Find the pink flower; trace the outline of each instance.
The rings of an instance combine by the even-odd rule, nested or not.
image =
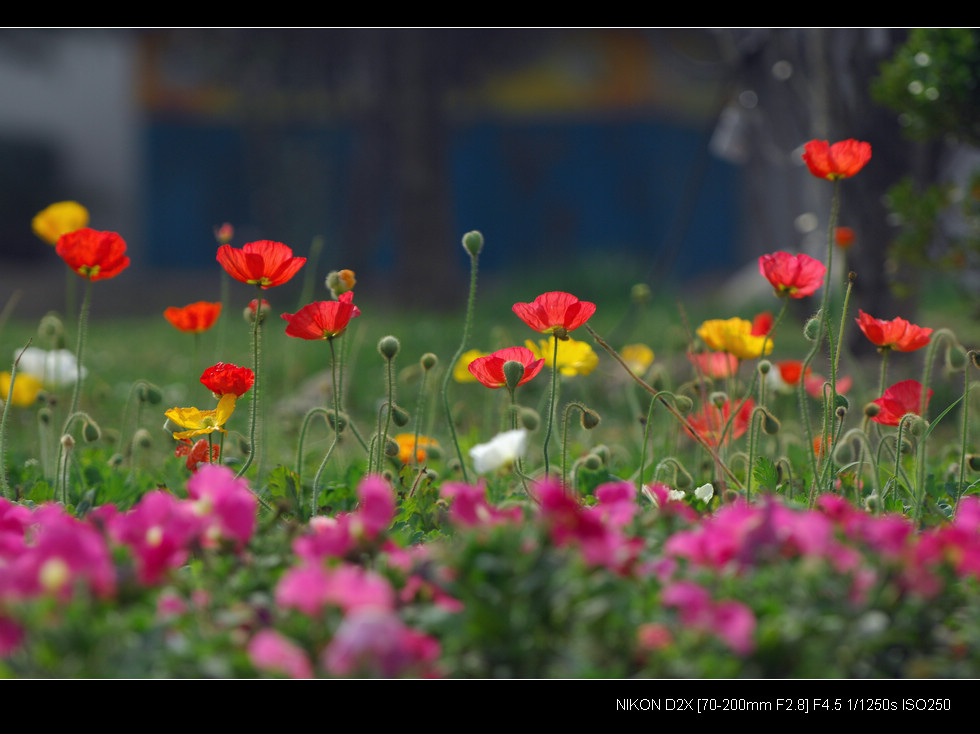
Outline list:
[[[368,539],[373,539],[390,526],[395,514],[395,499],[393,490],[380,475],[366,476],[358,485],[357,492],[360,504],[356,513],[356,518]]]
[[[296,644],[276,631],[270,629],[266,629],[257,633],[250,641],[247,650],[250,661],[258,669],[266,672],[283,674],[293,679],[305,679],[314,677],[312,666],[304,651]]]
[[[336,606],[348,612],[363,607],[393,608],[395,595],[388,581],[376,573],[346,564],[333,569],[310,565],[292,569],[282,577],[276,587],[275,598],[279,606],[298,609],[307,615],[316,616],[327,605]]]
[[[370,675],[392,678],[413,670],[423,673],[429,671],[440,653],[439,643],[434,639],[408,627],[391,611],[380,609],[363,609],[346,616],[323,654],[323,665],[334,676],[350,676],[355,674]]]
[[[190,479],[187,486],[189,498],[195,501],[195,509],[205,522],[207,529],[204,533],[211,538],[221,538],[234,541],[240,546],[247,544],[255,529],[258,503],[246,480],[236,477],[230,468],[216,464],[204,464]]]
[[[826,268],[823,263],[805,254],[791,255],[785,252],[777,252],[759,257],[759,271],[772,285],[778,297],[787,295],[792,298],[801,298],[811,295],[822,286]]]
[[[450,502],[450,521],[454,524],[466,527],[489,526],[519,522],[523,514],[521,508],[513,507],[506,510],[501,510],[487,503],[486,498],[486,490],[484,486],[476,486],[455,482],[445,482],[440,491],[442,497]]]
[[[158,583],[169,569],[180,567],[186,562],[192,545],[196,543],[203,529],[203,523],[190,506],[165,491],[155,490],[143,496],[137,505],[128,512],[116,515],[109,521],[109,531],[114,540],[129,547],[137,560],[137,576],[141,584],[152,585]]]

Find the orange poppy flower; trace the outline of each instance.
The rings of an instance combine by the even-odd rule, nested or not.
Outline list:
[[[228,244],[218,247],[217,260],[232,277],[241,282],[258,285],[263,289],[284,284],[291,279],[306,262],[306,258],[293,256],[292,249],[282,243],[265,240],[245,244],[241,249],[237,249]]]
[[[200,439],[192,445],[190,439],[180,439],[175,449],[175,456],[179,458],[187,456],[186,466],[192,473],[196,472],[198,465],[202,463],[212,463],[217,461],[220,454],[220,447],[214,444],[210,450],[210,458],[208,449],[209,443],[207,439]]]
[[[82,277],[92,281],[111,278],[129,266],[130,260],[126,254],[126,243],[117,233],[98,231],[86,227],[62,235],[57,241],[56,252],[72,270]]]
[[[874,318],[859,309],[859,316],[856,321],[862,331],[871,342],[882,349],[889,349],[901,352],[909,352],[917,350],[927,345],[930,341],[932,329],[920,327],[898,317],[889,321]]]
[[[505,363],[509,361],[520,362],[524,367],[524,373],[517,386],[525,384],[540,372],[546,362],[543,358],[535,360],[533,353],[525,347],[510,347],[495,352],[487,356],[475,359],[469,364],[468,369],[481,383],[492,389],[498,389],[507,385],[503,369]]]
[[[859,172],[871,158],[871,148],[870,143],[850,139],[830,145],[827,141],[814,140],[805,144],[805,151],[802,157],[812,175],[821,178],[832,180],[850,177]]]
[[[312,340],[325,339],[330,340],[342,334],[347,327],[351,319],[360,315],[360,310],[352,303],[353,293],[349,291],[340,295],[338,301],[320,301],[305,306],[295,314],[282,314],[282,318],[288,322],[286,334],[295,337]]]
[[[251,388],[255,380],[254,372],[250,369],[226,363],[218,363],[204,371],[199,381],[219,398],[227,394],[233,394],[238,398]]]
[[[842,249],[847,249],[851,247],[856,238],[855,231],[850,227],[840,226],[835,228],[834,233],[834,240],[836,245]]]
[[[534,330],[543,333],[550,333],[560,339],[566,339],[568,333],[582,326],[597,310],[594,303],[581,301],[571,294],[563,292],[549,292],[539,296],[531,303],[515,303],[512,308],[515,314]]]
[[[772,285],[778,297],[787,296],[793,298],[803,298],[812,294],[822,286],[826,268],[823,263],[805,254],[792,255],[784,252],[763,255],[759,259],[759,271]]]
[[[180,331],[195,333],[206,331],[212,327],[220,314],[222,306],[221,302],[210,302],[200,301],[181,308],[175,307],[169,307],[164,312],[164,318]]]
[[[427,457],[426,449],[431,448],[438,448],[439,444],[435,439],[421,435],[418,438],[417,445],[415,442],[415,435],[412,433],[399,433],[394,438],[399,448],[399,460],[404,464],[412,463],[412,452],[415,447],[415,458],[417,463],[423,463]]]
[[[89,213],[85,207],[75,201],[65,201],[51,204],[35,216],[32,221],[32,228],[35,234],[45,241],[52,245],[56,244],[61,235],[87,226],[89,222]]]
[[[695,432],[705,440],[709,445],[717,447],[722,433],[732,413],[732,403],[727,399],[720,409],[711,403],[705,403],[704,407],[697,413],[688,416],[688,422]],[[727,443],[729,439],[737,439],[745,433],[754,407],[753,399],[747,399],[735,417],[723,443]]]
[[[788,385],[797,385],[803,372],[802,362],[798,360],[789,360],[776,363],[781,379]],[[807,367],[805,375],[809,376],[811,372],[811,368]]]

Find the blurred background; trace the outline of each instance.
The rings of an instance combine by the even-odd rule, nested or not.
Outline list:
[[[963,149],[947,135],[908,142],[909,116],[872,98],[871,83],[910,35],[902,29],[681,29],[527,30],[443,29],[245,30],[241,29],[25,30],[0,30],[0,302],[20,288],[19,316],[45,313],[63,290],[64,267],[51,248],[31,233],[30,218],[53,201],[76,200],[90,209],[92,228],[118,231],[128,243],[133,268],[98,291],[95,312],[159,313],[164,306],[219,298],[214,228],[227,221],[235,226],[234,246],[260,239],[282,241],[304,256],[317,236],[324,240],[318,284],[330,269],[352,268],[360,291],[401,306],[442,309],[460,306],[465,297],[469,265],[459,239],[472,228],[485,233],[480,278],[518,278],[534,272],[539,286],[522,295],[528,301],[545,289],[572,289],[548,276],[571,268],[586,280],[613,272],[657,290],[692,282],[740,297],[766,290],[753,258],[774,250],[805,251],[823,260],[831,186],[808,175],[799,157],[809,139],[867,139],[875,152],[865,172],[846,183],[841,222],[858,233],[847,265],[859,271],[858,299],[890,319],[901,301],[916,295],[888,285],[914,282],[915,263],[888,257],[900,225],[885,193],[906,174],[933,182],[944,161],[964,159]]]

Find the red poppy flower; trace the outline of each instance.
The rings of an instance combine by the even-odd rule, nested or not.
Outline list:
[[[821,178],[832,180],[850,177],[859,172],[871,158],[871,148],[870,143],[850,139],[830,145],[827,141],[814,140],[805,144],[805,151],[802,157],[812,175]]]
[[[360,315],[359,309],[352,303],[353,293],[349,292],[340,295],[338,301],[319,301],[305,306],[295,314],[282,314],[282,318],[288,322],[286,334],[295,337],[312,340],[323,339],[332,339],[342,334],[347,327],[351,319]]]
[[[164,312],[164,317],[177,329],[184,332],[199,333],[210,329],[214,324],[220,314],[222,306],[220,302],[210,302],[200,301],[181,308],[175,307],[169,307]]]
[[[880,408],[879,413],[870,419],[883,425],[898,426],[903,416],[909,413],[920,415],[922,404],[922,386],[917,380],[905,380],[889,387],[881,398],[872,402]],[[926,405],[934,392],[930,389],[926,398]]]
[[[773,314],[769,311],[765,311],[758,314],[753,318],[751,332],[749,333],[753,336],[766,336],[772,328],[774,321]]]
[[[821,400],[824,396],[824,385],[827,381],[826,378],[818,374],[811,374],[809,370],[804,378],[804,385],[806,390],[811,397]],[[838,375],[836,379],[836,392],[840,395],[846,395],[852,386],[854,380],[849,376],[842,376]]]
[[[190,439],[181,439],[175,449],[175,456],[179,458],[186,456],[186,466],[192,473],[196,471],[199,464],[217,461],[220,453],[220,448],[216,445],[211,446],[210,460],[208,456],[208,447],[209,443],[207,439],[199,439],[192,447]]]
[[[834,240],[836,245],[842,249],[849,249],[854,242],[856,238],[855,232],[852,228],[844,226],[835,227],[834,234]]]
[[[690,427],[710,445],[715,447],[719,445],[719,439],[732,413],[732,406],[731,401],[726,400],[720,409],[713,404],[707,402],[698,413],[690,415],[687,419]],[[742,406],[732,422],[731,427],[725,437],[725,444],[730,439],[737,439],[746,432],[754,405],[754,401],[748,398]]]
[[[801,298],[811,295],[822,286],[826,269],[823,263],[805,254],[791,255],[785,252],[777,252],[759,257],[759,271],[773,286],[777,296],[787,295],[793,298]]]
[[[228,394],[233,394],[240,397],[251,388],[255,380],[254,372],[250,369],[226,363],[218,363],[204,371],[200,379],[201,383],[219,397]]]
[[[920,327],[898,317],[889,321],[874,318],[859,309],[859,317],[855,320],[860,329],[871,342],[882,349],[890,349],[901,352],[908,352],[917,350],[927,345],[930,341],[932,329]]]
[[[540,372],[544,365],[544,358],[535,360],[532,352],[524,347],[509,347],[476,359],[469,364],[468,369],[481,383],[490,388],[497,389],[506,386],[506,380],[503,369],[505,362],[514,361],[521,363],[524,367],[524,374],[517,386],[525,384]]]
[[[797,385],[803,372],[802,362],[798,360],[789,360],[776,363],[781,379],[788,385]],[[811,372],[811,368],[806,368],[806,375],[809,376]]]
[[[580,327],[594,314],[596,307],[594,303],[581,301],[576,297],[566,292],[549,292],[539,296],[531,303],[517,303],[513,305],[513,312],[534,330],[543,333],[550,333],[560,339],[566,339],[568,333]]]
[[[714,352],[694,353],[688,352],[687,357],[705,376],[713,378],[727,378],[737,373],[739,360],[733,355],[722,352]]]
[[[113,277],[129,266],[130,260],[126,254],[126,243],[117,233],[98,231],[86,227],[62,235],[57,241],[56,252],[72,270],[82,277],[94,281]]]
[[[228,244],[218,247],[217,260],[232,277],[241,282],[258,285],[264,289],[283,284],[290,280],[306,262],[306,258],[293,256],[292,249],[282,243],[264,240],[245,244],[241,249],[236,249]]]

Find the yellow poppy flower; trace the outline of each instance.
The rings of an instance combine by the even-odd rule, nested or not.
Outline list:
[[[557,362],[559,371],[565,376],[587,375],[593,371],[598,364],[598,356],[588,343],[570,339],[558,341]],[[536,359],[544,358],[546,367],[553,368],[554,346],[550,339],[541,341],[536,345],[532,340],[526,340],[525,344],[532,352]]]
[[[439,445],[436,440],[422,435],[418,435],[418,442],[416,446],[414,433],[402,433],[397,435],[393,438],[397,443],[399,447],[399,460],[404,464],[410,464],[413,445],[415,445],[416,451],[416,459],[418,463],[424,462],[427,456],[426,451],[427,448],[437,448]]]
[[[466,352],[462,355],[453,368],[453,379],[459,383],[476,382],[477,378],[468,370],[468,365],[476,359],[487,356],[489,354],[478,350],[474,349]]]
[[[29,407],[35,403],[42,388],[42,382],[33,375],[21,372],[16,378],[10,400],[13,405],[19,407]],[[10,390],[11,372],[1,372],[0,377],[0,402],[5,401]]]
[[[211,433],[215,431],[227,432],[222,426],[233,413],[237,397],[233,392],[222,396],[215,410],[202,411],[196,408],[183,408],[175,407],[165,412],[166,417],[175,424],[188,430],[174,432],[173,437],[178,440]]]
[[[620,355],[634,374],[641,376],[646,372],[654,360],[655,356],[653,350],[643,344],[633,344],[622,347]]]
[[[771,353],[774,343],[764,335],[752,335],[752,322],[738,318],[733,318],[726,320],[719,319],[706,321],[698,328],[697,333],[709,348],[716,351],[726,352],[740,359],[753,359],[761,356],[765,343],[765,354]]]
[[[62,235],[86,227],[89,222],[89,212],[85,207],[73,201],[66,201],[52,204],[36,215],[32,221],[32,229],[37,236],[50,244],[54,245]]]

